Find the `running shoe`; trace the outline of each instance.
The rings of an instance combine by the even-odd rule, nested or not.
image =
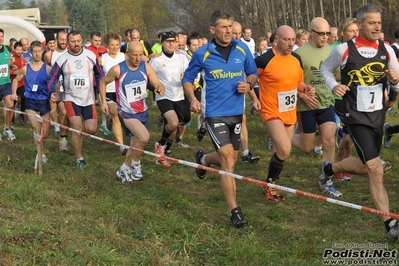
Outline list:
[[[129,149],[121,146],[120,145],[120,149],[119,147],[122,156],[125,156],[128,150]]]
[[[102,124],[100,127],[100,131],[102,131],[106,136],[111,135],[111,131],[109,131],[106,124]]]
[[[16,138],[13,132],[13,131],[12,127],[11,127],[7,129],[5,128],[4,127],[3,134],[8,137],[6,138],[11,141],[16,140]]]
[[[323,153],[323,150],[321,149],[313,149],[312,154],[313,156],[318,157],[322,157]]]
[[[280,195],[277,189],[271,187],[265,186],[263,187],[263,192],[266,198],[267,199],[272,202],[286,201],[284,200],[286,199],[284,196]],[[272,182],[272,184],[276,184],[276,182]]]
[[[383,166],[385,172],[386,171],[391,170],[393,166],[389,161],[382,159],[380,159]]]
[[[236,207],[230,211],[230,218],[232,225],[236,228],[241,228],[245,227],[248,223],[248,222],[244,217],[244,216],[241,211],[241,209],[240,207]]]
[[[352,177],[352,175],[348,173],[336,173],[335,176],[336,179],[340,181],[351,181]]]
[[[59,141],[59,150],[62,151],[68,151],[69,147],[67,138],[65,137],[61,137]]]
[[[48,162],[48,159],[46,155],[44,154],[42,154],[42,163],[45,164]]]
[[[201,163],[201,159],[205,154],[202,149],[198,148],[195,150],[194,150],[193,154],[197,164],[202,165]],[[205,178],[206,174],[206,170],[201,170],[203,169],[196,168],[195,170],[197,177],[201,179]],[[205,165],[208,166],[210,165]]]
[[[321,192],[327,196],[331,197],[335,197],[337,198],[343,195],[342,194],[342,193],[337,190],[334,186],[332,181],[330,180],[329,180],[325,183],[324,190]],[[320,180],[318,180],[318,184],[320,188],[320,186],[319,184]]]
[[[129,169],[125,171],[123,171],[120,167],[117,172],[116,173],[116,174],[118,178],[119,179],[120,179],[122,183],[130,183],[134,180],[132,178],[132,173],[130,169]]]
[[[182,141],[183,140],[179,140],[178,142],[177,140],[175,144],[180,147],[183,148],[190,148],[190,146]]]
[[[155,150],[156,154],[161,155],[161,156],[156,159],[156,164],[162,165],[163,167],[167,168],[171,166],[171,164],[167,162],[163,155],[165,155],[165,151],[166,145],[162,146],[157,141],[155,144]]]
[[[388,240],[390,241],[394,241],[398,239],[399,237],[399,224],[397,220],[395,219],[393,219],[389,224],[390,229],[387,233]]]
[[[324,168],[329,162],[325,160],[321,160],[318,165],[319,171],[319,176],[317,180],[317,186],[319,190],[320,191],[327,196],[338,197],[342,196],[342,193],[337,190],[334,186],[332,180],[333,175],[331,176],[327,176],[324,172]]]
[[[76,167],[77,167],[81,169],[86,169],[87,167],[86,163],[84,159],[78,159],[76,162]]]
[[[387,123],[384,125],[384,136],[383,140],[384,142],[384,146],[387,148],[389,148],[391,144],[391,141],[392,135],[388,133],[388,129],[392,127]]]
[[[394,108],[390,107],[391,108],[388,108],[387,112],[391,115],[392,115],[396,114],[396,110]]]
[[[169,149],[167,150],[165,150],[165,155],[169,157],[172,155],[172,151]]]
[[[242,156],[242,162],[251,163],[256,163],[258,162],[260,158],[256,156],[255,155],[254,157],[250,151],[246,154],[248,155]]]
[[[201,125],[201,127],[197,130],[196,135],[198,141],[201,142],[203,139],[207,131],[205,127],[205,126],[204,122],[205,123],[204,121]]]
[[[131,166],[131,179],[135,181],[139,181],[143,180],[143,176],[141,170],[141,165],[137,165],[139,166]]]
[[[268,136],[267,143],[267,147],[269,151],[272,151],[273,149],[273,142],[271,138],[269,137]]]
[[[56,134],[60,134],[60,127],[58,126],[54,126],[54,133]]]

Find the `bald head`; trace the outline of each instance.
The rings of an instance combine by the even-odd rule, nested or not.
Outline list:
[[[329,37],[331,34],[329,24],[324,18],[320,17],[317,17],[312,20],[310,24],[311,42],[312,45],[320,48],[326,45]]]
[[[133,41],[129,43],[128,52],[130,53],[139,54],[139,53],[143,54],[143,45],[138,41]]]
[[[140,33],[137,29],[133,29],[131,32],[130,37],[132,42],[133,41],[139,41],[140,39]]]
[[[277,42],[276,46],[276,50],[279,55],[287,55],[291,53],[294,45],[295,44],[296,36],[294,29],[287,25],[283,25],[278,28],[276,34],[276,42]]]
[[[232,28],[232,37],[237,40],[241,40],[240,39],[242,35],[242,28],[241,24],[235,21],[233,21]]]

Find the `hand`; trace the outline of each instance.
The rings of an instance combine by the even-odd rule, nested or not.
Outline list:
[[[196,99],[195,99],[191,101],[191,111],[198,113],[201,113],[201,106],[200,102]]]
[[[11,96],[11,100],[16,101],[18,101],[18,95],[15,93],[14,92]]]
[[[310,86],[306,86],[303,91],[305,94],[311,97],[314,97],[316,92],[316,89],[314,87]]]
[[[59,97],[57,93],[52,93],[51,96],[51,98],[50,98],[52,102],[57,102],[59,99]]]
[[[102,103],[101,110],[103,114],[108,114],[109,112],[108,108],[108,104],[107,103],[104,103],[103,105]]]
[[[388,79],[391,84],[397,84],[399,80],[399,76],[396,70],[394,69],[389,69],[385,70],[385,73]]]
[[[253,100],[252,103],[252,108],[258,111],[261,109],[261,104],[259,100],[257,99],[255,100]]]
[[[161,96],[164,96],[165,90],[164,86],[163,85],[159,85],[154,89],[154,93]]]
[[[250,86],[247,82],[239,81],[238,80],[238,85],[237,90],[240,94],[244,94],[248,92],[249,90],[250,92]]]
[[[313,97],[306,95],[308,94],[302,94],[302,97],[301,98],[305,103],[306,104],[312,109],[314,109],[318,107],[319,103],[316,97],[315,96],[311,96]]]
[[[348,86],[340,84],[337,85],[333,87],[332,92],[336,95],[341,97],[345,95],[347,91],[350,91],[350,88]]]

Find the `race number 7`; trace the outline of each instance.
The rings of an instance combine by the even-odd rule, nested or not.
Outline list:
[[[374,98],[375,92],[370,92],[371,96],[371,104],[373,104],[374,100]]]

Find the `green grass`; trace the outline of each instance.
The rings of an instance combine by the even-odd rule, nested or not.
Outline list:
[[[191,167],[176,164],[167,169],[155,164],[155,158],[146,155],[142,158],[144,181],[125,185],[116,180],[116,171],[123,161],[119,148],[90,138],[85,138],[83,144],[84,156],[89,168],[81,170],[75,168],[75,158],[72,151],[58,152],[58,136],[52,132],[45,144],[45,150],[50,162],[43,167],[43,177],[32,173],[36,153],[29,124],[22,126],[17,121],[13,128],[18,139],[14,142],[2,140],[0,158],[0,265],[322,265],[322,256],[324,249],[329,248],[335,243],[387,243],[381,218],[376,215],[284,192],[288,199],[282,203],[272,203],[265,200],[260,186],[237,180],[237,199],[249,223],[248,227],[238,230],[230,225],[227,206],[220,188],[218,175],[209,173],[205,179],[199,180]],[[279,185],[318,194],[315,183],[318,171],[317,166],[318,159],[294,149],[281,175]],[[266,148],[267,135],[258,116],[251,116],[248,111],[248,121],[251,151],[262,159],[254,165],[237,162],[236,174],[261,180],[265,178],[271,153]],[[369,192],[368,181],[365,177],[355,176],[352,182],[335,182],[336,186],[344,195],[341,200],[374,208]],[[399,139],[394,136],[390,150],[382,148],[382,157],[394,163],[394,168],[385,174],[385,185],[390,198],[392,212],[399,213],[398,184],[395,166],[399,165],[398,153]],[[200,146],[207,152],[214,151],[208,136],[200,144],[195,140],[195,119],[186,132],[185,142],[192,146],[189,150],[172,146],[173,157],[193,162],[192,150]],[[156,108],[150,107],[150,126],[151,140],[146,149],[153,152],[153,143],[159,139],[161,132],[155,127]],[[389,122],[398,123],[399,114],[388,117]],[[398,244],[389,243],[389,250],[398,249]],[[96,135],[103,137],[100,131]]]

